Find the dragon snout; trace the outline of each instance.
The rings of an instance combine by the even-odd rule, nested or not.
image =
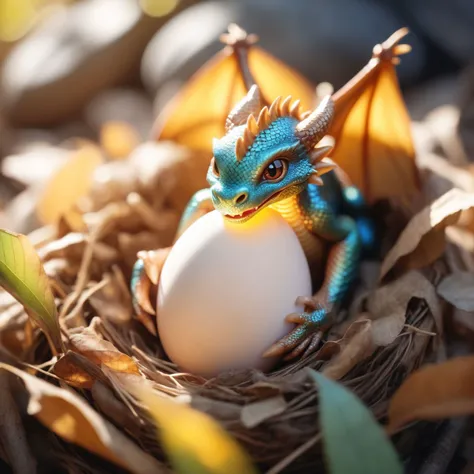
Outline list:
[[[242,191],[238,193],[233,199],[234,204],[238,205],[242,204],[246,202],[248,198],[248,192],[244,191]]]
[[[239,206],[243,204],[248,200],[249,194],[246,189],[240,189],[236,192],[233,192],[232,194],[224,192],[222,189],[218,189],[212,188],[211,191],[214,201],[219,202],[224,204],[226,203],[231,204],[234,206]]]

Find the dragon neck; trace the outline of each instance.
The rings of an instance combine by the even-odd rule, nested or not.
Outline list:
[[[319,261],[321,254],[321,242],[308,228],[308,222],[305,223],[305,213],[299,201],[299,195],[294,195],[271,205],[270,207],[279,213],[288,223],[294,231],[301,245],[310,265],[316,261]]]

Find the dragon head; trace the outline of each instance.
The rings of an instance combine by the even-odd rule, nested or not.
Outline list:
[[[276,202],[301,192],[307,183],[324,184],[320,176],[335,167],[331,161],[324,158],[330,151],[331,147],[314,148],[326,133],[334,111],[333,102],[329,96],[325,98],[314,112],[301,115],[299,111],[299,100],[291,104],[291,96],[283,101],[279,97],[268,107],[261,107],[259,88],[254,85],[242,101],[237,104],[228,116],[226,123],[227,134],[220,139],[215,139],[213,145],[214,156],[208,169],[207,179],[210,186],[214,207],[228,219],[234,222],[246,222],[262,209]]]

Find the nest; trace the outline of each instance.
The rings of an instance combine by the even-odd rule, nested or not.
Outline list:
[[[448,254],[422,269],[403,272],[383,285],[377,280],[381,262],[364,262],[361,279],[349,305],[339,316],[340,321],[325,338],[319,351],[305,359],[281,366],[267,375],[255,370],[228,372],[210,380],[181,372],[166,357],[151,323],[134,318],[128,282],[137,251],[171,246],[180,214],[188,198],[203,185],[198,168],[207,168],[207,159],[166,145],[146,144],[127,161],[105,165],[108,175],[81,205],[82,210],[65,216],[57,225],[40,228],[30,235],[52,282],[59,309],[61,329],[69,352],[58,361],[51,357],[46,341],[39,329],[32,326],[22,307],[2,293],[2,328],[0,338],[5,357],[13,364],[28,364],[35,375],[52,383],[71,388],[105,420],[114,425],[143,451],[152,455],[166,473],[169,468],[153,424],[126,386],[130,380],[146,381],[163,396],[186,398],[192,406],[211,415],[243,446],[263,472],[301,472],[322,465],[321,438],[318,426],[318,393],[306,372],[309,367],[341,381],[358,395],[381,421],[385,418],[390,397],[408,375],[424,361],[442,356],[440,317],[443,307],[433,286],[452,269],[459,250],[451,246]],[[119,468],[49,434],[55,457],[44,462],[55,468],[74,465],[82,472],[121,472]],[[140,163],[149,163],[149,148],[161,164],[147,174],[146,181],[140,180]],[[393,245],[398,229],[386,233],[385,250]],[[395,225],[395,211],[385,220]],[[120,183],[118,176],[127,176],[127,183]],[[128,165],[130,174],[122,172]],[[136,161],[141,152],[143,159]]]

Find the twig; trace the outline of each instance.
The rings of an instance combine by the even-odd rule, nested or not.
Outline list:
[[[441,433],[436,442],[433,449],[425,460],[418,474],[445,474],[447,468],[452,459],[459,444],[467,422],[467,417],[466,417],[449,420],[443,428]]]
[[[283,459],[266,472],[266,474],[278,474],[286,467],[315,444],[321,439],[321,435],[322,434],[318,433],[307,441],[302,445],[298,447],[298,448]]]
[[[34,474],[37,472],[36,463],[30,451],[21,418],[11,392],[9,375],[4,371],[0,371],[0,437],[4,452],[12,469],[15,474]]]

